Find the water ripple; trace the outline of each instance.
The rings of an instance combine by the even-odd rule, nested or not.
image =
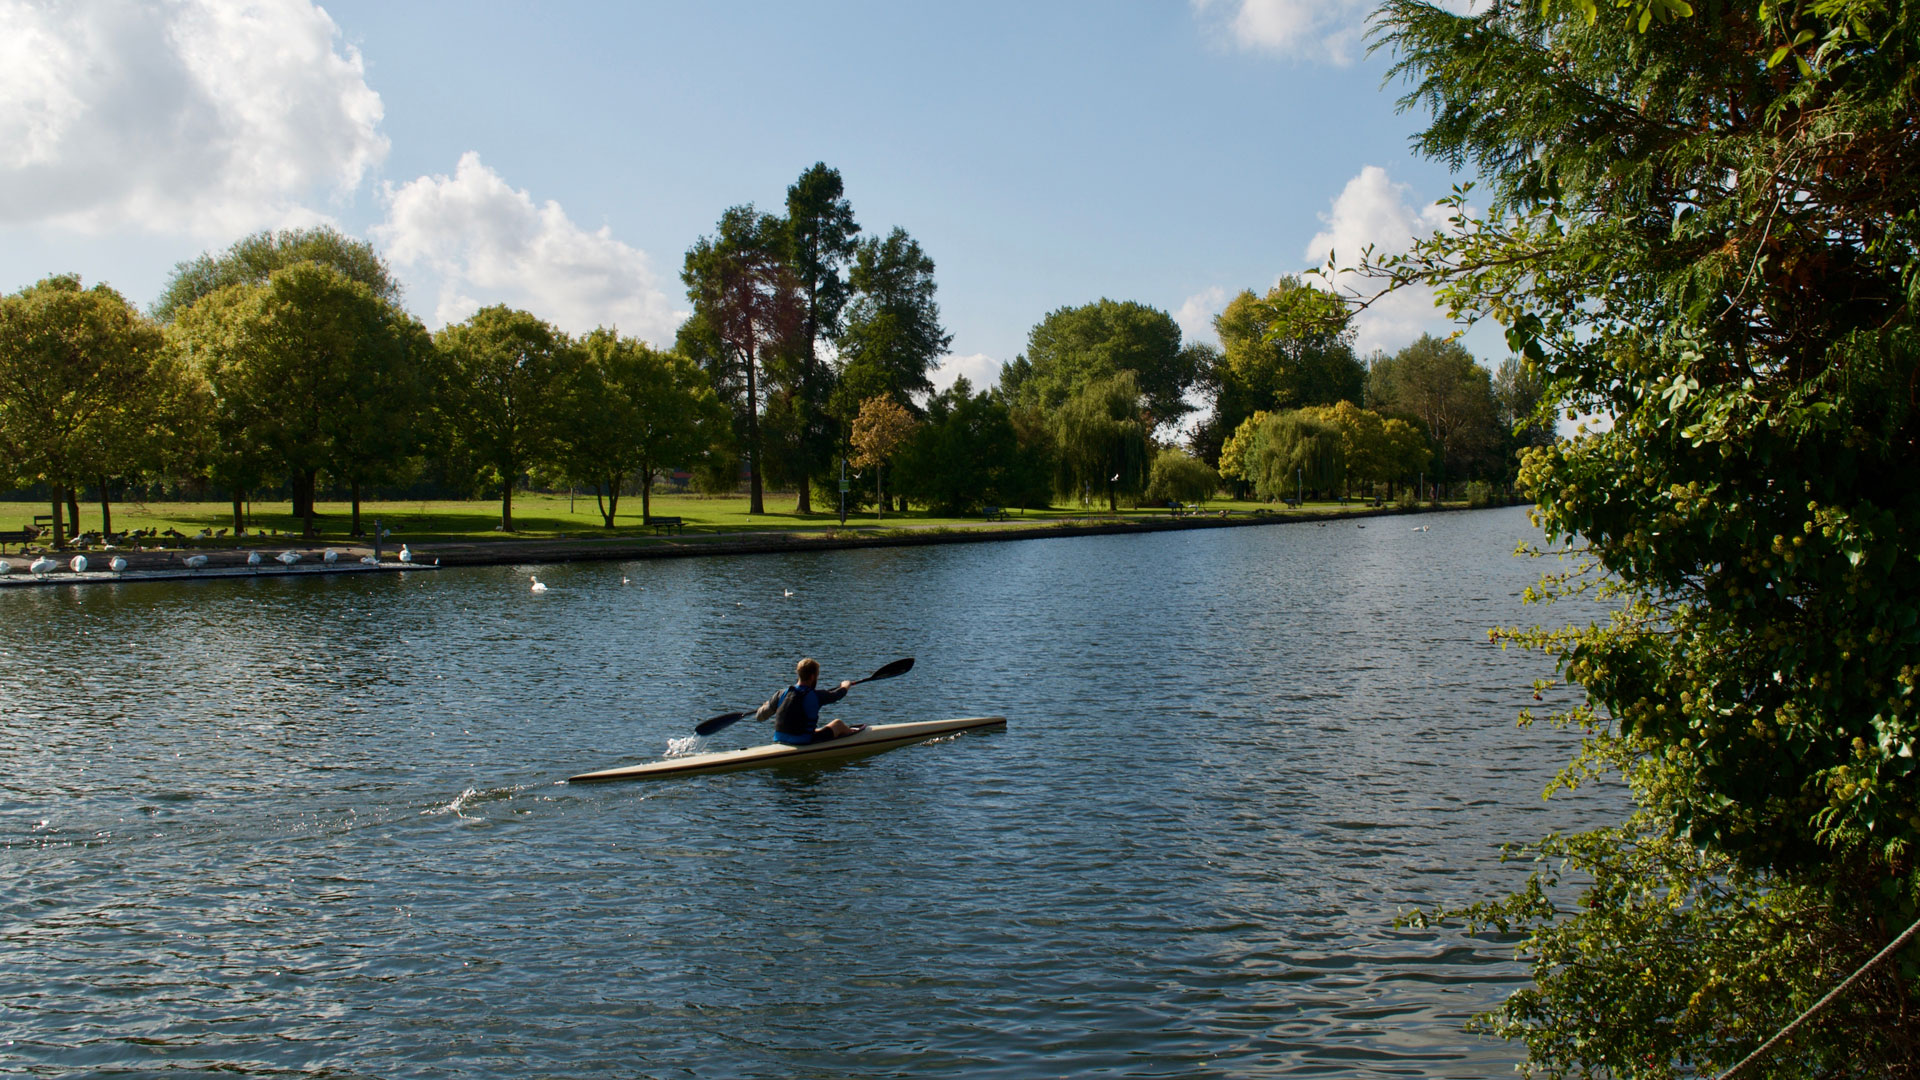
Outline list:
[[[36,642],[0,670],[0,943],[13,992],[0,1005],[0,1071],[37,1075],[231,1072],[257,1076],[1054,1077],[1484,1076],[1510,1066],[1514,1049],[1462,1033],[1463,1021],[1519,984],[1508,943],[1395,928],[1398,912],[1488,895],[1518,879],[1499,844],[1605,819],[1619,803],[1606,788],[1543,803],[1537,793],[1570,749],[1562,733],[1512,725],[1543,662],[1486,645],[1488,625],[1540,618],[1514,600],[1539,566],[1508,557],[1525,516],[1504,511],[1434,517],[1432,532],[1309,526],[745,559],[470,570],[366,579],[270,579],[8,592],[3,614]],[[688,732],[695,720],[762,700],[802,652],[822,658],[827,678],[856,677],[899,655],[920,658],[912,677],[863,686],[834,710],[856,721],[1004,713],[1011,725],[846,762],[637,785],[565,787],[566,774],[703,748]],[[750,720],[704,742],[720,749],[765,737]],[[552,586],[536,603],[521,586],[532,571]]]

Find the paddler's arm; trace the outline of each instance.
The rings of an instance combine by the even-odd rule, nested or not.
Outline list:
[[[843,698],[853,684],[852,680],[845,680],[836,688],[824,690],[815,689],[820,704],[824,705],[833,703]]]
[[[779,700],[786,691],[782,690],[757,708],[755,715],[756,721],[766,721],[773,717],[777,709]]]

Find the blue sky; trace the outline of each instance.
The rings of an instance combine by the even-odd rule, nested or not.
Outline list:
[[[578,332],[603,323],[664,343],[688,305],[677,274],[685,249],[735,203],[779,209],[787,184],[816,160],[840,169],[859,222],[871,233],[904,226],[933,256],[954,354],[942,374],[986,375],[1023,348],[1029,328],[1050,309],[1106,297],[1141,301],[1172,312],[1191,336],[1210,339],[1209,317],[1235,292],[1317,264],[1327,248],[1396,247],[1437,223],[1430,205],[1459,179],[1407,149],[1421,116],[1397,113],[1384,58],[1364,56],[1364,5],[1340,0],[1209,0],[1199,3],[522,4],[347,2],[42,4],[0,0],[0,288],[10,292],[55,271],[108,282],[145,306],[178,262],[259,229],[326,222],[375,242],[407,286],[407,306],[434,327],[490,302],[514,303]],[[1445,324],[1423,296],[1404,296],[1365,317],[1360,346],[1393,348]]]

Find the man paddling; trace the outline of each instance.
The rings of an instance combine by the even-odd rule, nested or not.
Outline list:
[[[843,680],[837,687],[824,691],[817,689],[820,666],[816,660],[807,657],[796,665],[797,682],[776,695],[757,710],[756,717],[763,720],[770,717],[775,721],[775,741],[791,745],[805,745],[851,735],[865,726],[853,727],[836,718],[824,726],[818,726],[820,707],[840,700],[854,684],[854,680]]]

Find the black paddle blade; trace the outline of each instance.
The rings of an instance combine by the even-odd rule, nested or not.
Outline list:
[[[904,674],[911,670],[915,662],[914,658],[908,657],[889,663],[859,682],[873,681],[891,678]]]
[[[750,714],[750,710],[722,714],[701,722],[696,726],[695,731],[697,735],[704,736],[710,735],[727,727]]]

